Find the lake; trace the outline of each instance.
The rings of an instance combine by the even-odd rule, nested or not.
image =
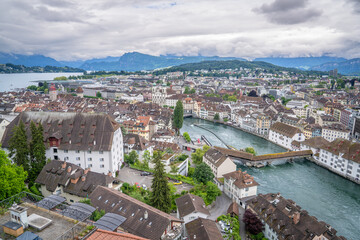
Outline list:
[[[47,81],[52,80],[56,77],[65,76],[67,77],[76,75],[76,76],[84,74],[82,73],[15,73],[13,74],[0,74],[0,92],[9,91],[15,91],[20,88],[25,88],[31,85],[37,85],[37,82],[32,82],[35,81],[42,81],[46,80]]]

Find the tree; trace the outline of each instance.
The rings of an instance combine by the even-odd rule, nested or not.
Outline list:
[[[43,139],[43,128],[41,123],[40,122],[37,128],[35,124],[32,120],[30,127],[32,138],[29,145],[30,159],[30,166],[29,179],[30,185],[34,182],[39,174],[46,163],[46,150],[45,145]]]
[[[127,131],[124,125],[120,125],[123,137],[124,136],[127,134]]]
[[[163,163],[161,161],[162,157],[162,153],[161,152],[155,151],[153,155],[153,161],[155,165],[154,172],[154,177],[152,181],[152,191],[150,195],[150,204],[154,207],[160,210],[168,213],[171,209],[171,197],[170,190],[166,176]]]
[[[245,222],[245,226],[246,230],[255,235],[261,232],[262,232],[263,226],[262,222],[259,220],[257,216],[248,209],[247,209],[244,214],[243,219],[244,224]]]
[[[0,201],[10,197],[22,191],[25,187],[25,181],[27,177],[27,174],[22,167],[11,163],[4,150],[0,148]]]
[[[256,152],[254,148],[252,147],[246,147],[245,150],[245,152],[252,154],[255,156],[256,156]]]
[[[143,155],[143,168],[148,169],[149,169],[149,163],[151,160],[151,156],[149,151],[147,150],[146,149]]]
[[[220,118],[219,113],[216,113],[214,116],[213,120],[217,121],[221,119]]]
[[[178,174],[177,173],[179,169],[176,165],[171,165],[171,169],[170,173],[174,174]]]
[[[216,200],[216,198],[222,194],[221,190],[217,187],[217,185],[212,182],[208,181],[206,185],[206,201],[208,202],[212,202]]]
[[[190,87],[188,86],[186,86],[184,92],[184,94],[190,94]]]
[[[189,141],[190,143],[191,139],[189,135],[188,132],[184,132],[183,135],[183,136],[188,143]]]
[[[202,163],[203,158],[204,154],[211,148],[207,145],[205,145],[204,144],[203,149],[196,149],[195,153],[192,153],[191,155],[192,161],[193,159],[193,163],[198,164]]]
[[[200,163],[202,164],[197,165],[194,172],[193,177],[196,181],[201,183],[205,184],[209,181],[211,181],[214,177],[214,175],[210,167],[205,163]]]
[[[196,92],[197,91],[193,88],[190,90],[190,94],[195,94]]]
[[[181,101],[177,101],[173,116],[174,126],[177,133],[178,136],[181,128],[182,128],[183,124],[183,105]]]
[[[124,159],[125,157],[125,162],[129,164],[133,164],[139,160],[138,157],[138,155],[136,151],[134,150],[132,150],[129,154],[125,154]]]
[[[97,92],[96,95],[97,98],[101,98],[102,96],[101,92]]]
[[[14,163],[15,163],[19,166],[23,166],[24,170],[29,173],[30,167],[29,154],[29,150],[25,128],[24,122],[20,121],[19,125],[15,126],[14,126],[13,130],[12,135],[9,142],[9,149],[10,153],[9,155],[12,159]]]

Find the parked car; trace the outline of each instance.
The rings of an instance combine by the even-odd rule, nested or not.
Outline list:
[[[142,176],[148,176],[152,174],[150,172],[146,172],[144,171],[139,174]]]
[[[146,185],[144,184],[143,183],[142,187],[145,191],[146,190],[148,189]]]
[[[181,185],[182,183],[182,181],[180,181],[176,180],[174,183],[174,185]]]

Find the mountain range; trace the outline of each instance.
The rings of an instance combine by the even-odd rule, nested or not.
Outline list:
[[[58,61],[52,58],[41,55],[26,55],[16,54],[0,53],[0,63],[4,64],[9,63],[31,67],[36,66],[45,67],[46,65],[60,67],[67,66],[75,68],[80,68],[85,70],[100,71],[132,71],[151,70],[170,67],[190,63],[196,63],[206,61],[226,61],[231,60],[248,61],[244,59],[232,57],[221,57],[215,56],[211,57],[201,56],[180,56],[167,55],[155,56],[134,52],[130,52],[118,57],[114,56],[110,56],[105,58],[96,58],[83,61],[84,60],[72,61]],[[270,63],[278,66],[285,67],[295,68],[303,70],[307,70],[328,71],[337,68],[339,73],[344,74],[349,74],[360,75],[360,59],[351,59],[324,56],[320,57],[279,58],[277,57],[263,58],[257,58],[252,61],[257,63],[258,61]]]

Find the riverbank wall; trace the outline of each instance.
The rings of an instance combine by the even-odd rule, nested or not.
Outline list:
[[[327,170],[340,176],[357,184],[360,185],[360,179],[356,180],[356,179],[352,177],[337,171],[334,171],[333,169],[326,165],[316,160],[312,157],[310,157],[306,159],[308,160],[323,168],[327,169]]]

